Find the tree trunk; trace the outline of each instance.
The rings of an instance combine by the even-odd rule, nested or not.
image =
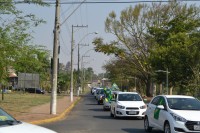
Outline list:
[[[160,92],[159,93],[160,95],[163,94],[162,88],[162,86],[163,88],[162,83],[160,83]]]
[[[148,97],[152,97],[152,92],[153,94],[152,90],[153,91],[152,85],[151,76],[149,74],[147,79],[146,86],[146,96]]]
[[[173,91],[173,87],[170,87],[170,91],[169,95],[172,95]]]

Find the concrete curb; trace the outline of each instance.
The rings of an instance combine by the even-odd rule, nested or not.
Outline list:
[[[67,115],[79,101],[80,101],[81,97],[78,97],[75,102],[70,105],[64,112],[59,115],[52,118],[41,120],[33,121],[29,123],[33,124],[37,124],[36,125],[48,123],[54,122],[62,119],[67,116]]]

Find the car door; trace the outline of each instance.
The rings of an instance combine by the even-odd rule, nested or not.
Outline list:
[[[164,107],[164,109],[158,109],[157,107],[155,112],[154,111],[155,124],[158,128],[162,130],[164,125],[164,123],[166,119],[167,114],[168,112],[167,113],[166,101],[164,97],[162,95],[159,99],[158,104],[157,102],[157,106],[159,105],[163,105]]]
[[[111,106],[111,110],[114,115],[114,110],[117,103],[116,104],[117,100],[116,102],[117,97],[116,99],[117,95],[118,94],[114,94],[112,95]]]
[[[148,104],[148,108],[147,112],[148,114],[149,124],[153,126],[153,127],[157,127],[157,124],[155,123],[157,123],[155,119],[155,111],[160,98],[160,96],[158,96],[154,97],[154,99]]]

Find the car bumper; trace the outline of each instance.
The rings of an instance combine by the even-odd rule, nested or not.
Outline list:
[[[121,109],[116,109],[116,116],[119,117],[144,117],[145,115],[146,109],[133,110]]]
[[[110,103],[105,102],[107,103],[105,103],[104,101],[103,108],[106,109],[110,109]]]
[[[200,125],[194,124],[190,123],[192,124],[187,124],[183,122],[175,121],[173,122],[171,122],[170,127],[171,127],[171,131],[173,131],[170,133],[180,133],[184,132],[191,133],[200,133]],[[196,130],[195,131],[194,126],[199,127],[199,130]]]

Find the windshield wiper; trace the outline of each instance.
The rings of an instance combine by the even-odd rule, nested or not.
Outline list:
[[[6,124],[11,125],[15,125],[13,124],[19,123],[15,120],[7,120],[3,122],[6,122]]]

